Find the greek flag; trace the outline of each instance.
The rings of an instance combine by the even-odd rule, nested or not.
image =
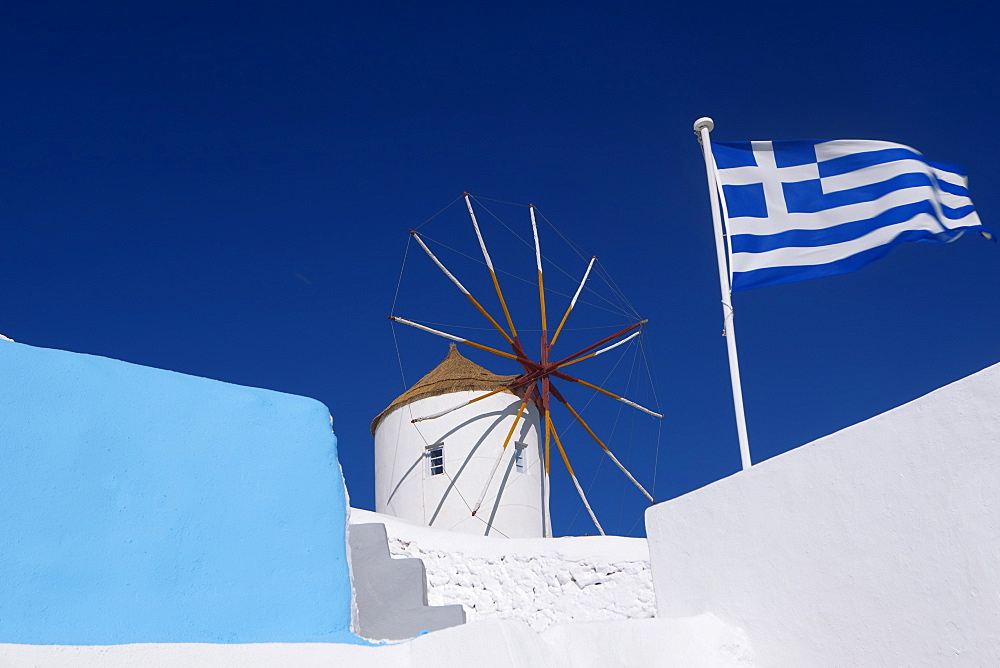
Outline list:
[[[951,241],[973,228],[992,238],[991,233],[982,226],[968,194],[966,174],[956,166],[927,161],[918,151],[904,145],[881,141],[840,140],[832,141],[755,141],[712,144],[729,236],[733,291],[851,272],[888,253],[894,246],[907,241]]]

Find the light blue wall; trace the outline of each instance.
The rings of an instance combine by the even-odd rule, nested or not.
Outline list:
[[[345,490],[327,408],[314,400],[143,367],[109,359],[0,341],[0,642],[39,644],[104,644],[150,642],[361,642],[349,631],[351,591],[345,548]]]

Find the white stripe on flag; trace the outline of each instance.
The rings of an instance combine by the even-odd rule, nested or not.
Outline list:
[[[841,243],[814,247],[786,247],[760,253],[733,253],[734,272],[746,272],[769,267],[821,265],[841,260],[856,254],[891,242],[898,234],[910,230],[927,230],[933,233],[941,232],[941,226],[933,215],[920,214],[913,218],[898,224],[877,229],[862,237]],[[978,224],[978,216],[974,212],[960,221],[956,221],[955,227],[964,227]]]
[[[913,159],[907,159],[873,165],[842,174],[820,178],[823,193],[829,193],[847,190],[885,181],[905,173],[918,173],[930,175],[930,171],[926,163]]]
[[[887,149],[908,149],[920,155],[920,152],[908,146],[892,142],[877,140],[832,140],[816,144],[815,148],[817,160],[821,162],[844,156]]]
[[[893,191],[876,200],[849,205],[814,213],[793,213],[763,218],[738,217],[729,219],[729,230],[732,235],[743,234],[768,235],[790,230],[820,230],[836,225],[871,218],[889,209],[902,205],[926,201],[935,191],[929,186]]]

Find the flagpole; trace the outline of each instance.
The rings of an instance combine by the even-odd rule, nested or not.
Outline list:
[[[724,334],[727,344],[731,380],[742,468],[746,471],[752,465],[749,447],[737,353],[736,338],[731,301],[731,292],[718,189],[709,134],[714,127],[714,121],[708,117],[701,117],[694,124],[694,131],[698,136],[703,150],[709,189],[716,246],[724,319]]]

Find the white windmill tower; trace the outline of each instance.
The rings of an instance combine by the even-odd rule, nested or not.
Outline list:
[[[506,390],[483,396],[508,385],[518,377],[496,375],[461,355],[453,343],[443,361],[393,402],[372,421],[371,429],[375,439],[376,511],[417,523],[465,533],[511,537],[539,537],[551,535],[547,496],[548,488],[542,460],[539,411],[533,402],[522,403],[526,390]],[[436,419],[423,421],[418,418],[432,416]]]

